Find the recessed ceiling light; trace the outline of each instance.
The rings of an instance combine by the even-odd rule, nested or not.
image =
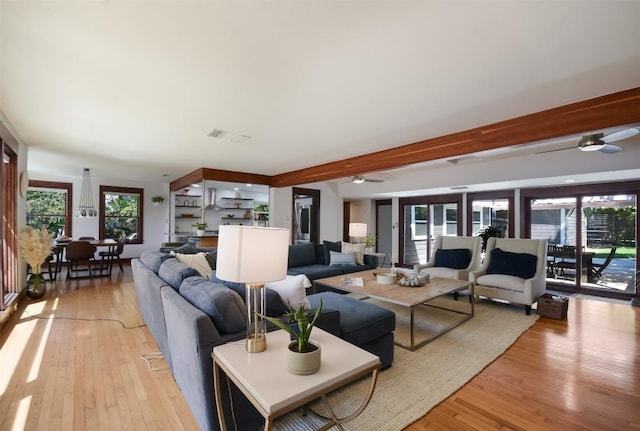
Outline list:
[[[455,190],[468,189],[468,186],[451,186],[450,189]]]
[[[250,139],[251,137],[247,135],[244,135],[240,134],[231,139],[232,142],[243,143]]]
[[[227,134],[227,132],[219,129],[213,129],[208,135],[208,136],[216,138],[220,138]]]
[[[568,179],[563,181],[566,183],[573,183],[576,181],[573,179]]]
[[[249,183],[246,184],[247,187],[251,187],[253,185]]]

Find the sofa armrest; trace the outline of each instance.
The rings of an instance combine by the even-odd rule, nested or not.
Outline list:
[[[475,283],[478,278],[482,276],[487,274],[487,272],[485,268],[484,268],[477,271],[473,271],[469,272],[468,276],[468,280],[471,282]]]
[[[413,270],[416,274],[419,274],[422,269],[429,268],[433,267],[433,263],[430,259],[430,261],[424,264],[418,264],[414,265]]]

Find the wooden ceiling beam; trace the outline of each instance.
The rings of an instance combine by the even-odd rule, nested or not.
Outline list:
[[[270,186],[283,187],[328,180],[392,169],[423,162],[456,157],[461,155],[516,145],[535,143],[534,142],[613,127],[640,123],[640,87],[631,89],[531,114],[468,130],[347,159],[310,167],[273,176]]]

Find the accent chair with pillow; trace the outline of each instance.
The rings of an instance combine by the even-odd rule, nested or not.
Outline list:
[[[536,302],[541,295],[545,293],[546,287],[547,240],[535,239],[489,238],[487,246],[485,259],[480,270],[471,272],[469,280],[475,283],[474,290],[474,296],[479,296],[506,301],[517,304],[524,304],[527,316],[531,311],[531,305]]]
[[[469,271],[478,271],[481,266],[481,237],[457,236],[437,236],[435,242],[433,252],[431,257],[426,264],[419,264],[414,266],[414,271],[418,274],[428,274],[432,277],[450,278],[460,280],[468,280]]]

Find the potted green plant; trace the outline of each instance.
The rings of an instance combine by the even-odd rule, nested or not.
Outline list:
[[[157,206],[161,204],[165,199],[162,195],[151,196],[151,201],[153,202],[154,206]]]
[[[367,234],[365,238],[364,237],[365,249],[365,253],[373,253],[373,250],[376,244],[376,238],[375,236],[371,234]]]
[[[207,227],[207,223],[205,222],[200,222],[196,223],[192,226],[196,227],[196,232],[198,236],[203,236]]]
[[[321,347],[310,340],[310,334],[322,310],[322,301],[321,299],[319,305],[311,321],[309,312],[301,305],[296,309],[289,307],[289,312],[285,315],[289,322],[285,323],[280,318],[259,315],[275,325],[289,334],[292,340],[288,347],[288,370],[293,373],[302,375],[311,374],[319,370],[321,359]]]
[[[499,238],[505,238],[505,228],[503,227],[492,226],[488,226],[480,232],[479,232],[478,236],[482,237],[482,252],[485,253],[488,239],[492,237]]]

